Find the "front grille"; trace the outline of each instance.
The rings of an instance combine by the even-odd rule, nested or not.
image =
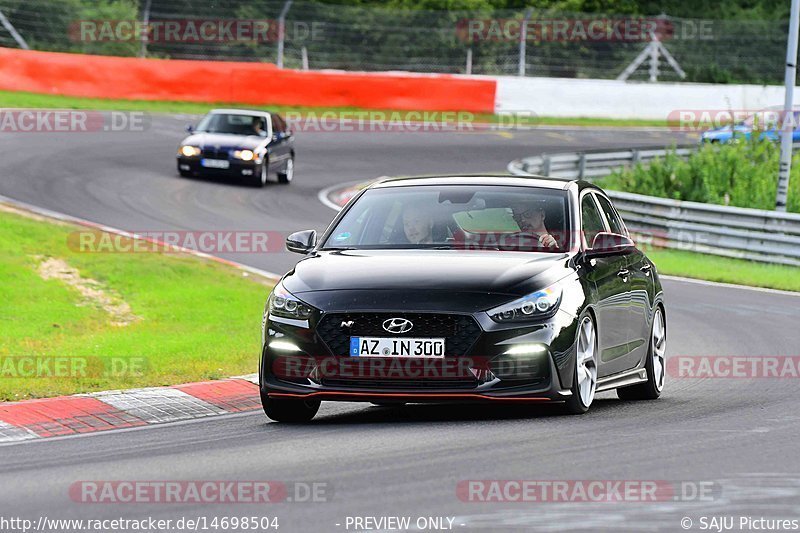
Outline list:
[[[445,337],[445,356],[463,356],[467,354],[482,332],[475,319],[468,315],[458,315],[430,313],[332,313],[324,316],[317,327],[317,332],[332,354],[338,356],[349,356],[350,336],[392,337],[409,337],[416,338]],[[385,331],[382,326],[384,321],[393,318],[404,318],[413,322],[413,328],[405,334],[395,334]],[[351,327],[342,326],[342,322],[353,322]]]
[[[225,160],[229,159],[229,148],[204,148],[202,151],[202,157],[210,159],[221,159]]]

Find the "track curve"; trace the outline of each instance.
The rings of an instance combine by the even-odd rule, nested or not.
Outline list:
[[[669,381],[659,402],[622,403],[612,394],[601,394],[588,416],[560,417],[545,409],[448,406],[369,407],[359,404],[324,404],[314,424],[295,426],[270,424],[258,413],[146,429],[4,447],[0,475],[2,501],[15,515],[36,518],[46,509],[49,517],[148,517],[278,515],[283,531],[343,531],[346,516],[406,515],[456,517],[455,528],[474,531],[579,530],[680,531],[680,518],[714,514],[795,517],[800,509],[800,463],[793,452],[800,435],[800,419],[797,415],[798,380],[689,379]],[[0,195],[129,230],[268,230],[284,232],[307,228],[323,229],[335,213],[316,199],[320,188],[381,175],[451,172],[498,172],[519,155],[550,151],[682,142],[671,133],[655,131],[590,129],[544,129],[499,133],[308,133],[298,135],[296,178],[288,188],[273,183],[261,191],[217,181],[188,180],[177,177],[172,159],[187,117],[154,116],[148,133],[84,134],[0,134],[3,157]],[[795,296],[666,280],[670,355],[796,355],[799,298]],[[284,504],[254,510],[251,506],[80,505],[67,498],[68,487],[77,480],[166,479],[256,479],[326,481],[333,489],[330,503]],[[457,481],[473,479],[604,479],[712,481],[722,489],[712,501],[609,504],[548,503],[534,504],[463,503],[456,496]],[[292,267],[297,256],[282,253],[269,255],[229,254],[224,257],[277,273]]]

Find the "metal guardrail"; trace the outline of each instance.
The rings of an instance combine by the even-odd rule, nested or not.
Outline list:
[[[776,264],[800,266],[800,214],[788,213],[675,200],[617,191],[606,191],[614,201],[617,208],[640,244],[687,250]],[[646,164],[656,158],[665,156],[668,150],[640,149],[593,151],[578,153],[545,154],[516,160],[509,163],[508,170],[515,175],[591,179],[608,175],[615,171],[637,164]],[[697,148],[683,146],[676,149],[678,156],[687,157]]]

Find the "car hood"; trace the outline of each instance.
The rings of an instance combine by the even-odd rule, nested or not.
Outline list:
[[[285,288],[307,300],[308,294],[320,291],[400,291],[407,294],[413,292],[424,294],[436,291],[452,295],[456,292],[489,295],[501,295],[501,300],[535,291],[559,280],[569,273],[568,254],[556,253],[432,250],[372,251],[355,250],[318,253],[300,261],[284,279]]]
[[[266,139],[256,135],[242,135],[224,134],[206,133],[200,132],[189,136],[183,140],[182,144],[196,146],[203,148],[210,146],[224,148],[231,148],[254,149]]]

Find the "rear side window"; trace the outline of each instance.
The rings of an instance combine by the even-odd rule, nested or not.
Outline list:
[[[592,246],[595,236],[599,233],[606,231],[602,218],[591,195],[588,194],[583,197],[581,204],[582,230],[587,248]]]
[[[614,233],[627,236],[627,232],[625,226],[620,217],[608,199],[600,195],[595,195],[610,227],[611,232]]]
[[[271,118],[273,133],[284,133],[286,130],[286,125],[282,118],[275,114],[270,114]]]

